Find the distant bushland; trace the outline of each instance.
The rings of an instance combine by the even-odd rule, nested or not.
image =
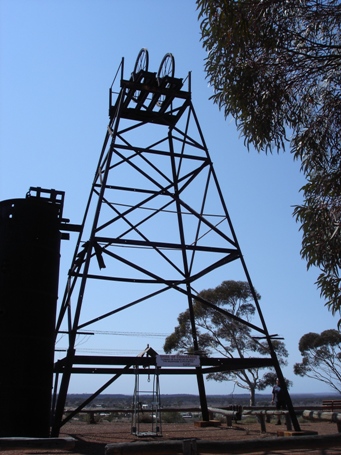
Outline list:
[[[109,408],[128,409],[132,408],[132,395],[116,394],[101,394],[92,401],[87,407]],[[161,407],[200,407],[199,395],[184,394],[164,394],[160,396]],[[207,395],[207,399],[208,405],[213,407],[222,406],[238,405],[243,406],[249,406],[249,394],[212,395]],[[291,398],[294,406],[302,406],[311,405],[320,406],[323,400],[332,399],[339,399],[341,395],[333,393],[309,393],[305,394],[291,394]],[[73,408],[78,406],[88,398],[91,394],[69,394],[66,403],[66,407]],[[271,405],[271,394],[256,394],[256,406],[267,406]],[[143,395],[139,396],[142,402],[144,399]],[[147,395],[146,400],[150,399],[150,395]]]

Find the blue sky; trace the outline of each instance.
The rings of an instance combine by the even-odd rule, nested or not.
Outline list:
[[[288,366],[283,373],[294,382],[292,392],[323,392],[329,390],[318,382],[293,376],[292,365],[299,360],[298,342],[302,334],[336,328],[337,320],[327,311],[314,283],[318,273],[315,269],[307,272],[305,263],[299,256],[301,237],[298,226],[292,216],[293,206],[301,202],[300,188],[304,183],[298,163],[288,154],[266,156],[245,148],[232,119],[225,120],[222,113],[210,101],[211,90],[205,79],[204,65],[205,53],[200,42],[200,30],[194,1],[131,0],[0,0],[0,44],[1,48],[0,75],[0,200],[24,197],[30,186],[38,186],[66,191],[64,214],[73,224],[81,222],[108,123],[108,90],[123,56],[128,73],[132,70],[139,50],[144,47],[149,51],[149,68],[156,72],[164,55],[170,51],[175,57],[176,76],[185,78],[190,70],[192,77],[192,99],[246,263],[255,287],[262,297],[260,302],[269,331],[283,336],[290,354]],[[134,354],[144,349],[147,342],[160,352],[163,344],[163,337],[146,338],[126,335],[109,337],[104,341],[107,347]],[[62,244],[59,296],[62,296],[76,239],[73,234],[70,241]],[[188,378],[180,379],[175,388],[173,379],[162,376],[161,392],[196,393],[195,381]],[[177,322],[175,315],[155,318],[152,328],[154,333],[170,333]],[[142,314],[137,311],[129,314],[126,332],[146,332]],[[92,392],[95,380],[75,378],[71,385],[70,392]],[[233,384],[219,384],[207,382],[207,393],[234,393]],[[108,391],[114,393],[133,393],[132,378],[128,378]],[[85,338],[80,348],[88,346]]]

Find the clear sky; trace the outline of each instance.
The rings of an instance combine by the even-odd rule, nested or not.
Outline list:
[[[261,155],[253,150],[247,151],[232,119],[227,119],[209,99],[212,92],[205,79],[204,64],[205,54],[200,41],[200,29],[194,0],[95,0],[0,0],[0,200],[24,197],[30,186],[38,186],[66,191],[64,215],[74,223],[81,222],[108,123],[108,90],[123,56],[128,73],[132,70],[139,50],[144,47],[149,51],[149,68],[156,72],[164,55],[170,51],[175,57],[176,77],[184,77],[192,71],[192,98],[232,221],[254,285],[262,297],[260,302],[269,331],[283,336],[289,353],[289,365],[283,372],[294,384],[292,392],[297,393],[330,391],[318,382],[294,376],[292,366],[299,360],[298,342],[302,334],[336,328],[337,320],[327,311],[314,283],[318,273],[315,269],[307,272],[305,263],[299,256],[301,237],[298,226],[292,216],[293,206],[302,202],[299,190],[304,183],[299,167],[289,154]],[[117,354],[138,354],[148,343],[157,351],[162,352],[164,336],[140,337],[127,334],[123,336],[107,336],[105,346]],[[161,393],[196,393],[195,379],[181,378],[174,384],[174,378],[161,376]],[[59,296],[62,296],[76,238],[73,234],[70,241],[62,244]],[[153,330],[155,334],[170,333],[176,324],[176,316],[164,318],[161,314],[155,316]],[[94,392],[94,381],[79,377],[72,380],[70,393]],[[143,314],[132,312],[129,316],[126,332],[145,332]],[[219,384],[209,381],[207,394],[240,392],[231,383]],[[109,389],[109,393],[133,393],[133,385],[130,376]],[[87,343],[85,338],[79,348],[86,351]]]

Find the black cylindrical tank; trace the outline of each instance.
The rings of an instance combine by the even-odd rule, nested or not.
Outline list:
[[[53,373],[54,335],[60,257],[59,206],[49,200],[29,197],[25,199],[13,199],[0,202],[0,437],[49,437],[51,397]]]

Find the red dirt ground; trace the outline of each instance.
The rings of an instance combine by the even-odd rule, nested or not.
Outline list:
[[[95,424],[89,424],[84,422],[74,421],[63,426],[60,438],[70,436],[76,440],[76,447],[71,450],[40,448],[28,448],[5,450],[1,450],[1,455],[22,455],[47,454],[62,455],[66,454],[83,455],[104,455],[106,445],[111,443],[155,440],[155,438],[148,437],[141,438],[131,434],[130,423],[112,422],[103,422]],[[194,438],[198,440],[224,441],[235,440],[247,440],[276,437],[279,430],[286,430],[285,425],[277,426],[272,423],[266,423],[267,433],[261,433],[260,424],[256,423],[235,423],[229,428],[224,422],[220,426],[202,427],[195,426],[193,422],[186,422],[182,424],[162,424],[162,437],[156,438],[158,440],[180,440],[188,438]],[[303,431],[317,431],[319,435],[337,434],[337,424],[327,422],[308,422],[300,424]],[[298,455],[341,455],[341,448],[318,450],[292,451],[288,452],[282,451],[270,451],[257,452],[258,455],[268,455],[272,454],[283,455],[293,454]],[[140,427],[140,431],[150,431],[150,426],[145,430]]]

